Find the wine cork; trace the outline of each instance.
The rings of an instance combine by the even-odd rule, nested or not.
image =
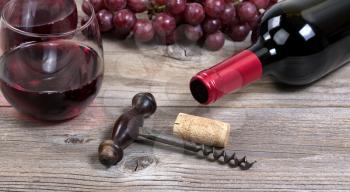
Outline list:
[[[185,140],[216,147],[225,147],[228,143],[230,130],[230,126],[228,123],[196,116],[180,113],[177,118],[174,124],[173,129],[173,134],[178,136]]]

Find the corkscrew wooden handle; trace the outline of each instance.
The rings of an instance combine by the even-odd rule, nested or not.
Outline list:
[[[139,128],[143,127],[144,119],[149,117],[156,112],[157,106],[154,96],[150,93],[139,93],[133,97],[132,102],[132,108],[124,113],[119,117],[114,125],[114,127],[111,140],[107,140],[101,143],[99,147],[99,159],[101,163],[107,166],[111,166],[116,164],[122,160],[123,156],[123,151],[127,146],[135,141],[139,135]]]

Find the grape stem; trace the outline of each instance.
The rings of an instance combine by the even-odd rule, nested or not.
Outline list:
[[[153,16],[157,13],[160,13],[165,11],[166,9],[166,5],[162,5],[158,6],[154,6],[149,9],[148,8],[148,12],[147,14],[149,19],[152,20]]]
[[[239,0],[232,0],[232,3],[235,5],[237,5],[241,3],[241,1]]]

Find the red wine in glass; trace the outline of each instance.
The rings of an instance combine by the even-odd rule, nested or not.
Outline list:
[[[9,0],[0,0],[0,14],[1,12],[1,11],[4,6],[8,1]]]
[[[63,33],[75,30],[77,28],[78,20],[78,14],[76,0],[18,0],[16,1],[12,1],[7,4],[3,11],[3,18],[7,23],[2,32],[3,38],[6,42],[4,45],[3,50],[7,50],[28,41],[37,41],[46,40],[44,37],[30,37],[12,29],[14,28],[26,32],[38,34],[56,34]]]
[[[70,40],[58,40],[56,41],[42,42],[30,44],[25,44],[14,49],[8,52],[3,55],[0,63],[1,87],[2,92],[6,99],[18,110],[35,118],[52,121],[57,121],[70,119],[78,115],[93,101],[101,86],[103,70],[102,60],[98,53],[91,48]]]

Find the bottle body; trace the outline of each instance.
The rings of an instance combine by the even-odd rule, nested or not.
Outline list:
[[[341,0],[311,0],[307,1],[297,0],[290,0],[280,4],[267,13],[263,19],[260,29],[261,36],[258,42],[249,49],[257,54],[263,66],[264,75],[271,75],[281,82],[294,85],[303,85],[311,83],[319,79],[330,72],[345,64],[350,58],[350,2]],[[334,27],[335,22],[338,22],[338,26]]]
[[[255,72],[261,69],[261,74],[249,82],[245,82],[239,85],[239,80],[231,82],[237,86],[221,85],[221,78],[231,77],[237,75],[237,70],[232,70],[237,65],[242,65],[241,60],[235,60],[229,64],[224,61],[226,67],[224,74],[222,71],[222,63],[209,69],[199,73],[191,80],[191,91],[196,100],[204,104],[208,104],[213,102],[223,95],[242,87],[258,79],[262,76],[269,75],[273,76],[277,81],[288,84],[297,85],[303,85],[311,83],[317,80],[350,61],[350,1],[338,0],[287,0],[271,8],[264,16],[261,23],[259,40],[254,45],[244,52],[248,52],[248,55],[255,55],[256,59],[252,61],[257,70],[244,71],[238,69],[240,78],[243,79],[253,71]],[[206,93],[208,97],[199,99],[199,88],[195,86],[193,82],[197,85],[204,82],[202,92]],[[203,78],[204,74],[209,74],[214,73],[219,75]],[[231,87],[231,90],[224,89],[223,87]],[[208,87],[208,81],[211,87]],[[210,92],[217,92],[216,94]]]

